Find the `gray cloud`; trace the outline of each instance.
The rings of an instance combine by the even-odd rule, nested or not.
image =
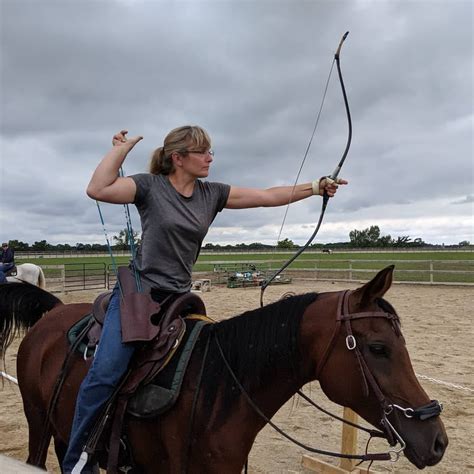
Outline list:
[[[278,2],[212,1],[179,2],[105,1],[100,2],[3,0],[1,7],[1,43],[0,222],[1,240],[17,238],[31,243],[43,239],[53,242],[103,241],[95,203],[85,196],[85,187],[96,164],[110,145],[111,136],[122,127],[145,137],[123,165],[128,175],[146,170],[150,154],[171,128],[186,123],[197,123],[210,130],[216,154],[210,179],[240,186],[265,187],[293,183],[311,134],[334,51],[344,30],[351,31],[342,51],[341,62],[353,118],[354,133],[352,147],[342,173],[351,183],[331,201],[319,241],[347,240],[350,229],[380,223],[383,234],[416,236],[433,243],[473,240],[471,207],[473,184],[473,96],[472,5],[471,1],[433,2],[387,2],[365,1],[314,2],[282,0]],[[332,172],[344,149],[347,126],[337,73],[334,69],[319,126],[300,179],[301,183]],[[216,218],[209,242],[275,241],[284,213],[284,208],[224,212]],[[301,243],[310,233],[309,225],[318,219],[320,203],[317,198],[291,206],[283,235]],[[125,226],[121,206],[107,206],[107,223],[112,234]],[[471,227],[453,226],[451,222],[471,222]]]
[[[471,195],[466,196],[465,198],[457,201],[452,202],[452,204],[457,205],[461,204],[465,204],[474,203],[474,195],[471,194]]]

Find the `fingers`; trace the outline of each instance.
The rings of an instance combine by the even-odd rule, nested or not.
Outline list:
[[[143,139],[143,136],[136,136],[127,140],[132,143],[134,145]]]
[[[334,180],[329,177],[325,177],[324,180],[323,186],[326,193],[327,193],[329,197],[333,197],[336,193],[339,185],[344,185],[348,184],[348,181],[344,179],[338,178]]]
[[[120,132],[116,133],[113,137],[112,141],[113,145],[118,145],[116,144],[124,143],[128,140],[126,140],[126,134],[129,132],[126,130],[121,130]]]
[[[141,140],[143,139],[143,136],[137,136],[130,138],[127,139],[126,135],[128,134],[128,130],[121,130],[121,131],[114,135],[112,141],[113,146],[118,146],[126,143],[132,146],[132,147]]]

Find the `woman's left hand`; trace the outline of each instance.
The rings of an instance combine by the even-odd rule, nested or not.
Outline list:
[[[339,185],[344,185],[348,184],[348,181],[344,179],[338,178],[335,180],[333,180],[329,177],[325,177],[320,179],[319,186],[319,195],[323,195],[326,190],[329,197],[333,197],[337,191]]]

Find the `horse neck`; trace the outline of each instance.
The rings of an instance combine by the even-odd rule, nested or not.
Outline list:
[[[307,306],[317,297],[313,294],[297,296],[292,300],[281,301],[260,310],[256,310],[220,323],[215,332],[236,378],[244,387],[251,399],[259,406],[265,407],[265,413],[269,416],[274,414],[302,385],[300,349],[298,343],[302,315]],[[222,368],[222,372],[214,375],[221,380],[224,387],[234,386],[234,394],[225,393],[224,397],[230,400],[236,396],[235,387],[236,383],[226,368]],[[211,355],[212,360],[221,359],[221,355],[217,351]]]
[[[302,378],[303,384],[316,380],[318,367],[325,357],[327,353],[331,350],[331,346],[334,342],[333,337],[337,328],[336,321],[339,297],[339,292],[335,293],[320,294],[318,298],[305,312],[302,319],[300,331],[300,349],[303,357],[303,361],[300,374]]]

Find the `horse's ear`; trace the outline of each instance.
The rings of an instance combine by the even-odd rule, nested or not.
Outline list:
[[[388,290],[391,286],[393,279],[393,273],[395,266],[391,265],[382,270],[371,280],[363,286],[354,292],[354,297],[359,300],[359,305],[364,306],[372,302],[377,298],[381,298]]]

